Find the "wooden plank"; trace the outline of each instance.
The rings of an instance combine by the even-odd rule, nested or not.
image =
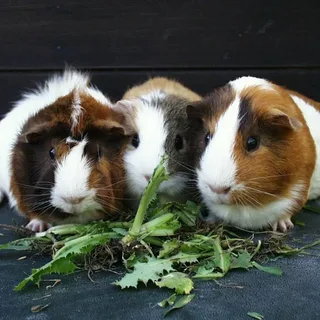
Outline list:
[[[320,66],[320,29],[319,18],[320,8],[318,0],[293,0],[289,2],[276,0],[261,1],[251,0],[242,1],[234,0],[215,1],[207,0],[168,0],[156,1],[152,0],[122,1],[88,0],[68,1],[14,0],[8,1],[0,0],[0,37],[1,41],[0,62],[0,69],[48,69],[61,68],[67,63],[80,67],[103,69],[101,68],[215,68],[307,66]]]
[[[128,72],[124,71],[120,72],[92,72],[92,83],[96,85],[102,91],[110,96],[113,100],[120,99],[123,93],[131,86],[145,80],[149,77],[158,75],[163,76],[168,76],[177,79],[194,90],[202,94],[208,93],[214,88],[223,85],[228,81],[244,75],[248,75],[267,78],[281,85],[287,86],[288,88],[299,91],[309,97],[320,101],[320,93],[319,89],[320,77],[320,69],[310,70],[300,70],[293,69],[289,70],[257,70],[235,71],[195,71],[173,72],[137,72]],[[0,72],[0,79],[1,97],[0,114],[4,114],[12,107],[12,103],[21,97],[21,93],[28,89],[34,89],[36,84],[43,81],[48,77],[48,73],[44,72]]]

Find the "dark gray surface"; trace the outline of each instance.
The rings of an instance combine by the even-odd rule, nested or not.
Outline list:
[[[227,68],[248,67],[319,66],[320,45],[318,40],[320,33],[318,21],[319,13],[319,2],[315,0],[302,1],[293,0],[289,2],[276,0],[262,1],[248,0],[244,2],[235,0],[214,1],[202,0],[165,0],[159,1],[147,0],[133,1],[127,0],[117,1],[91,0],[90,5],[84,0],[61,1],[53,0],[16,0],[6,1],[0,0],[0,37],[2,41],[0,65],[0,69],[17,69],[62,68],[65,62],[88,68],[152,68],[193,67],[210,68],[223,67]]]
[[[158,289],[151,286],[147,288],[140,286],[138,290],[122,290],[111,284],[121,276],[108,272],[101,272],[93,275],[94,283],[90,282],[85,272],[79,272],[73,275],[65,276],[53,275],[47,278],[59,278],[63,281],[54,288],[46,290],[45,286],[50,283],[42,283],[39,289],[35,286],[31,285],[21,292],[14,292],[12,288],[30,272],[31,268],[40,266],[45,263],[46,258],[29,254],[27,259],[20,261],[16,259],[26,254],[22,252],[0,251],[0,263],[1,275],[0,288],[1,296],[0,319],[163,319],[163,310],[156,304],[169,295],[169,291]],[[233,272],[220,282],[225,284],[232,283],[245,287],[241,289],[227,288],[220,287],[213,282],[196,281],[195,288],[196,298],[184,308],[173,313],[167,318],[176,319],[249,319],[246,312],[253,311],[258,312],[264,315],[266,319],[320,319],[320,283],[319,270],[320,256],[320,247],[310,251],[316,255],[311,255],[282,259],[271,264],[281,267],[284,273],[282,277],[277,277],[254,269],[247,272]],[[320,214],[305,212],[299,215],[299,220],[306,223],[306,227],[296,227],[291,236],[300,242],[307,243],[320,238]],[[5,205],[0,208],[0,223],[11,223],[18,217]],[[37,314],[31,313],[31,307],[35,305],[50,303],[50,307]],[[12,233],[5,230],[0,231],[5,235],[0,237],[0,244],[13,239]],[[48,294],[52,295],[45,300],[32,300]]]

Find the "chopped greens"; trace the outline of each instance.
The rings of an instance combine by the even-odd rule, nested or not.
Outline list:
[[[165,315],[175,309],[181,308],[192,300],[195,295],[191,293],[195,285],[194,279],[215,280],[222,278],[230,271],[237,269],[249,270],[253,268],[281,277],[282,272],[279,268],[259,264],[286,256],[302,253],[307,249],[320,244],[320,240],[300,248],[293,248],[284,242],[284,236],[271,233],[261,239],[256,240],[253,233],[231,229],[221,224],[214,226],[197,222],[197,218],[200,206],[190,200],[186,204],[172,203],[160,204],[157,198],[157,191],[161,183],[169,178],[164,166],[165,157],[156,169],[142,196],[138,210],[132,221],[96,221],[86,225],[74,224],[55,226],[46,231],[2,245],[0,249],[50,252],[52,257],[51,261],[39,268],[33,269],[31,274],[16,286],[14,290],[22,290],[30,281],[38,285],[43,276],[51,274],[71,273],[78,269],[90,267],[90,263],[95,266],[108,267],[112,264],[121,260],[126,272],[122,278],[114,283],[122,289],[132,287],[137,288],[139,283],[146,285],[151,281],[160,288],[167,288],[173,290],[173,294],[158,304],[162,307],[170,307],[165,311]],[[249,311],[248,316],[258,319],[263,319],[262,315]]]
[[[259,320],[263,320],[264,318],[264,316],[256,312],[248,312],[247,315],[252,318]]]

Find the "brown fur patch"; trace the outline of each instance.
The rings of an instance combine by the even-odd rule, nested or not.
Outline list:
[[[164,77],[156,77],[148,80],[143,83],[133,87],[124,93],[123,99],[127,99],[130,100],[141,96],[155,90],[161,90],[168,94],[173,94],[190,101],[197,101],[202,99],[201,96],[186,87],[180,83],[174,80],[169,79]]]
[[[105,158],[101,159],[91,172],[89,179],[89,187],[97,189],[97,197],[107,212],[112,214],[119,213],[121,209],[124,196],[125,183],[124,179],[123,158],[122,152],[117,159],[111,163]]]

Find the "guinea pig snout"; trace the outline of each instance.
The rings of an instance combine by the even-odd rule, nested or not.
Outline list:
[[[225,195],[229,193],[231,189],[231,186],[225,186],[227,185],[220,186],[209,184],[208,185],[208,186],[212,192],[220,195],[224,194]]]
[[[144,178],[145,178],[147,182],[151,179],[151,175],[147,174],[144,174]]]
[[[205,195],[206,193],[208,198],[209,197],[213,203],[218,204],[230,204],[232,187],[229,185],[221,185],[209,183],[205,183],[204,185]]]
[[[79,204],[85,200],[85,197],[62,197],[62,200],[69,204],[70,204],[74,205]]]

